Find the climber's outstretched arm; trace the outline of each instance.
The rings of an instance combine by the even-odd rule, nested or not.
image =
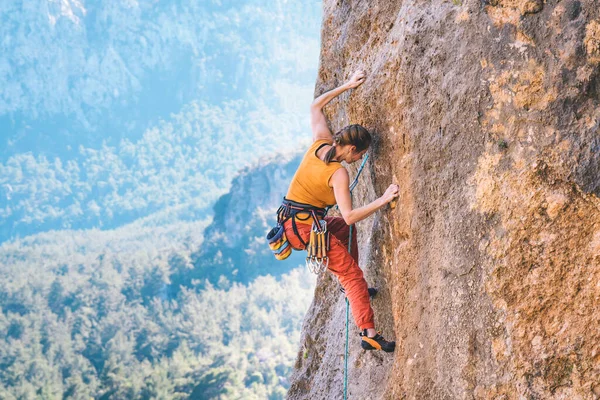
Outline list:
[[[311,117],[311,127],[313,134],[313,141],[325,139],[330,141],[333,140],[332,133],[328,127],[326,118],[323,112],[323,107],[340,94],[349,89],[355,88],[364,82],[366,76],[364,72],[360,71],[356,71],[352,76],[349,81],[342,85],[317,97],[313,102],[310,109]]]
[[[330,181],[332,184],[336,201],[341,214],[347,225],[351,225],[366,218],[396,198],[399,190],[398,186],[393,184],[389,186],[385,193],[381,197],[366,205],[359,208],[353,209],[351,197],[349,189],[349,176],[346,168],[339,168],[332,176]]]

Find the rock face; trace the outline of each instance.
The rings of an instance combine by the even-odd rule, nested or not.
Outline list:
[[[394,355],[361,351],[356,328],[351,319],[348,399],[600,399],[600,103],[600,10],[596,1],[489,0],[423,1],[324,1],[321,60],[316,95],[342,83],[356,68],[367,71],[367,81],[359,88],[333,102],[326,110],[334,131],[350,123],[361,123],[375,133],[368,169],[354,193],[355,207],[376,199],[392,181],[401,185],[401,197],[395,210],[383,210],[358,225],[362,266],[369,284],[382,290],[373,302],[377,327],[399,344]],[[313,304],[305,321],[302,342],[288,397],[292,399],[340,399],[343,392],[345,302],[330,274],[320,277]]]

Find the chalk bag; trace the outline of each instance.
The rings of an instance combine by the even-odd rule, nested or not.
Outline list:
[[[285,234],[285,230],[283,225],[279,224],[268,232],[267,237],[266,236],[270,248],[274,255],[277,260],[283,260],[289,257],[292,252],[292,248]]]

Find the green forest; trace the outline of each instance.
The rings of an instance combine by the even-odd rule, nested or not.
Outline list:
[[[170,278],[177,271],[194,269],[193,253],[203,242],[201,234],[211,221],[205,220],[155,228],[141,222],[111,231],[94,230],[49,232],[3,244],[0,248],[0,307],[0,398],[7,399],[284,399],[288,385],[287,379],[297,354],[301,323],[313,295],[314,277],[302,266],[280,276],[260,276],[248,282],[233,282],[224,277],[213,283],[198,276],[186,285],[174,285]]]
[[[0,51],[0,279],[0,399],[283,399],[289,386],[287,379],[298,353],[301,323],[312,298],[316,279],[302,267],[302,253],[277,263],[264,239],[300,158],[297,153],[311,139],[307,131],[320,49],[321,2],[315,0],[177,1],[3,0],[0,4]]]

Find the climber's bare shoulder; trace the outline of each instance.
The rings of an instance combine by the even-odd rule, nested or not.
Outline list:
[[[326,140],[332,143],[333,139],[333,136],[328,126],[326,118],[321,107],[315,106],[311,106],[310,112],[311,126],[312,131],[313,135],[313,142],[319,140]]]
[[[349,216],[352,209],[352,203],[349,188],[349,175],[346,169],[342,167],[334,172],[330,179],[329,185],[333,188],[334,194],[335,199],[341,214],[345,220]]]
[[[348,188],[349,184],[349,176],[348,171],[344,168],[338,168],[332,175],[329,181],[329,187],[336,188],[336,187],[341,188]]]

